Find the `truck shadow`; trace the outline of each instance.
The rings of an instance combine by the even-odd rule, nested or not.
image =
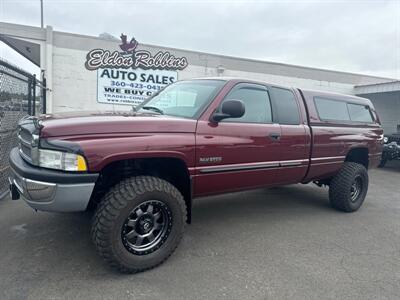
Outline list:
[[[201,243],[209,238],[214,239],[214,243],[219,241],[218,235],[224,236],[227,232],[244,230],[249,231],[250,224],[260,224],[260,228],[267,228],[286,218],[291,218],[295,220],[310,218],[314,215],[334,212],[329,206],[326,189],[322,189],[309,185],[294,185],[268,189],[263,189],[198,199],[193,206],[193,225],[188,226],[184,239],[172,261],[181,259],[190,253],[193,241],[199,251],[207,251],[207,243]],[[47,274],[47,276],[59,276],[59,270],[63,270],[64,275],[70,271],[79,269],[82,276],[106,279],[120,278],[120,274],[109,269],[96,253],[90,237],[90,229],[93,213],[55,214],[41,212],[35,213],[24,207],[25,203],[16,203],[17,207],[23,207],[24,211],[15,222],[26,223],[27,234],[15,232],[10,241],[14,249],[20,249],[11,255],[25,258],[16,262],[16,268],[30,268],[35,269],[37,274]],[[204,229],[216,231],[217,237],[204,237]],[[227,222],[225,227],[220,226],[221,222]],[[26,244],[30,245],[31,249],[24,249]],[[4,203],[13,206],[14,202]],[[34,260],[27,258],[34,256]]]
[[[262,217],[266,214],[294,215],[307,217],[316,213],[316,211],[325,212],[336,212],[329,206],[328,193],[328,188],[320,188],[311,184],[307,185],[296,184],[298,185],[292,185],[261,189],[200,198],[195,200],[192,209],[192,223],[201,226],[205,225],[213,220],[228,219],[235,219],[236,222],[240,222],[243,217],[243,214]],[[80,231],[85,229],[89,232],[92,219],[94,212],[83,212],[85,213],[63,214],[57,214],[59,218],[54,218],[54,221],[59,220],[63,223],[63,227],[79,227]]]
[[[215,196],[205,197],[194,200],[192,210],[192,223],[201,226],[205,225],[213,220],[228,219],[234,219],[239,223],[243,217],[243,214],[262,217],[266,214],[273,214],[302,216],[306,218],[318,212],[330,212],[337,213],[329,204],[328,193],[328,188],[320,188],[312,184],[306,185],[296,184],[271,188],[267,188],[221,195]],[[74,227],[76,223],[80,223],[79,227],[87,227],[89,232],[92,217],[95,212],[83,212],[85,213],[65,214],[61,214],[70,225]]]
[[[297,215],[306,217],[316,212],[316,210],[323,211],[332,211],[329,204],[327,188],[319,188],[311,185],[302,185],[298,184],[258,190],[228,194],[225,195],[196,199],[193,208],[193,223],[208,221],[214,218],[236,218],[239,223],[244,211],[252,216],[278,213],[284,215]]]

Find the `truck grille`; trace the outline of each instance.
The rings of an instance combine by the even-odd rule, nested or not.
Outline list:
[[[20,143],[19,147],[22,155],[25,159],[31,160],[31,148],[25,145]]]
[[[38,146],[38,130],[35,122],[36,120],[32,118],[25,118],[20,121],[19,126],[19,131],[18,135],[19,143],[19,150],[21,155],[23,159],[30,163],[34,164],[37,160]]]
[[[32,141],[32,134],[26,129],[20,127],[20,130],[19,135],[20,139],[21,139],[29,143],[29,145]]]

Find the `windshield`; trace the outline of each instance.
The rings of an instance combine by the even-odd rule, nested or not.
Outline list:
[[[226,82],[222,80],[191,80],[189,81],[182,81],[171,84],[154,96],[137,107],[137,110],[144,111],[151,111],[156,113],[187,118],[196,118],[213,98],[224,84]]]

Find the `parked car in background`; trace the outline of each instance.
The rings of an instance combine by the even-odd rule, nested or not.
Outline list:
[[[395,160],[400,160],[400,133],[396,133],[394,134],[386,135],[384,138],[384,142],[381,160],[379,167],[384,167],[388,161]]]
[[[186,223],[191,223],[192,201],[198,197],[279,185],[314,182],[320,186],[329,186],[329,199],[332,207],[345,212],[356,212],[364,201],[368,188],[368,169],[378,166],[381,158],[383,134],[379,119],[370,100],[358,97],[286,87],[249,80],[222,78],[207,78],[173,83],[137,107],[136,112],[106,113],[70,113],[24,118],[19,125],[19,146],[10,153],[10,163],[13,171],[10,186],[13,199],[23,198],[32,208],[45,211],[64,212],[83,211],[89,208],[96,208],[91,234],[99,254],[113,267],[123,272],[138,272],[152,268],[162,263],[170,256],[181,240]]]

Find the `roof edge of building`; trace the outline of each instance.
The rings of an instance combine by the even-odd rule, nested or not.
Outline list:
[[[276,62],[258,59],[249,58],[226,55],[186,49],[177,48],[166,46],[153,45],[153,44],[140,43],[140,44],[148,47],[161,48],[169,50],[181,51],[201,55],[206,55],[221,58],[237,60],[248,62],[264,64],[268,64],[276,66],[301,69],[312,71],[317,71],[340,75],[355,76],[366,78],[375,79],[379,81],[385,80],[385,82],[379,82],[370,84],[366,84],[356,85],[357,86],[377,84],[383,84],[386,82],[395,82],[400,80],[395,78],[377,76],[366,74],[351,72],[328,69],[291,64],[280,62]],[[85,38],[95,39],[108,42],[116,42],[105,38],[94,36],[54,30],[54,34],[59,34]],[[4,24],[7,26],[11,26],[20,27],[20,29],[29,29],[38,32],[47,29],[34,26],[18,24],[12,23],[0,22],[0,25]]]

